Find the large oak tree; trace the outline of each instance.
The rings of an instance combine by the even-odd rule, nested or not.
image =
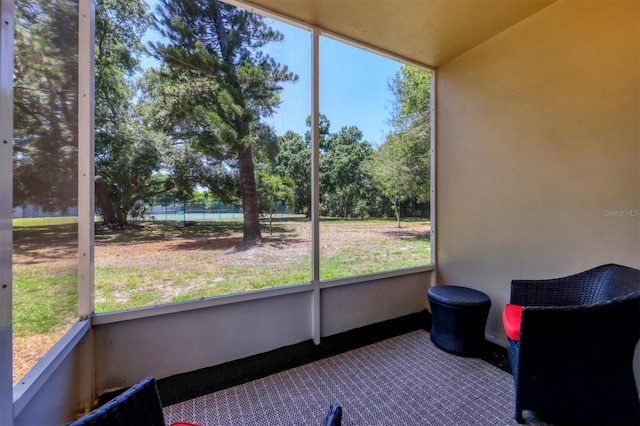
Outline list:
[[[176,184],[170,175],[157,173],[162,170],[173,169],[171,161],[175,159],[171,154],[165,136],[149,129],[142,121],[139,110],[143,107],[136,98],[137,87],[135,81],[139,75],[141,58],[144,54],[144,47],[140,40],[151,23],[151,16],[143,0],[98,0],[96,4],[95,95],[96,102],[95,121],[95,158],[96,176],[95,189],[97,206],[106,224],[122,226],[126,224],[134,206],[138,206],[156,195],[169,191]]]

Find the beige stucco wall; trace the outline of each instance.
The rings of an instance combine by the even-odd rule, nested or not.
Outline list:
[[[560,1],[441,67],[437,75],[437,237],[438,284],[465,285],[482,290],[492,298],[493,305],[487,328],[488,337],[504,342],[500,316],[501,308],[509,300],[510,280],[517,278],[545,278],[571,274],[597,265],[611,262],[640,267],[640,149],[639,129],[640,109],[640,2],[634,1]]]

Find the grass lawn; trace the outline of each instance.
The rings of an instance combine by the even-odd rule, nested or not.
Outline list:
[[[236,249],[242,238],[242,220],[209,221],[186,227],[180,222],[149,222],[127,231],[95,232],[95,312],[106,312],[308,282],[311,278],[311,223],[302,217],[288,216],[275,219],[273,234],[269,235],[268,226],[263,227],[263,243],[245,250]],[[14,381],[21,378],[77,318],[77,225],[74,219],[56,218],[52,219],[14,219]],[[320,221],[320,275],[323,280],[428,264],[430,260],[429,222],[424,219],[404,220],[400,229],[393,219],[346,220],[328,219]]]

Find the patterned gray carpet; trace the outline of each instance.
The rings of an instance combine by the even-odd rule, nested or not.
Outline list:
[[[511,375],[477,358],[464,358],[449,354],[435,347],[430,340],[427,332],[419,330],[374,344],[247,383],[163,408],[167,423],[182,421],[198,423],[206,426],[221,425],[321,425],[331,402],[343,405],[343,426],[402,425],[516,425],[513,415],[513,383]],[[548,425],[525,410],[525,419],[529,425]]]

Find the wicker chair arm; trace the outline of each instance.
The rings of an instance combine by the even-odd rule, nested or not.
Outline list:
[[[523,306],[563,306],[588,304],[592,301],[595,288],[590,284],[585,282],[583,278],[579,274],[577,275],[561,278],[538,280],[513,280],[511,284],[511,303],[517,304]]]
[[[513,280],[511,287],[511,303],[526,306],[558,306],[583,305],[603,301],[640,290],[640,272],[636,269],[614,264],[608,264],[569,276],[559,278],[538,280]]]
[[[157,426],[165,424],[162,407],[155,380],[153,377],[147,377],[121,394],[117,396],[107,403],[66,426],[122,426],[126,425],[147,426]]]
[[[611,345],[616,346],[615,340],[631,340],[640,338],[640,324],[638,320],[640,313],[640,292],[635,292],[627,295],[618,297],[607,301],[591,304],[563,306],[527,306],[523,308],[520,327],[520,341],[527,345],[531,344],[548,346],[552,351],[556,351],[556,345],[566,346],[571,345],[584,346],[587,350],[592,344],[593,334],[599,334],[601,340],[611,340]]]

